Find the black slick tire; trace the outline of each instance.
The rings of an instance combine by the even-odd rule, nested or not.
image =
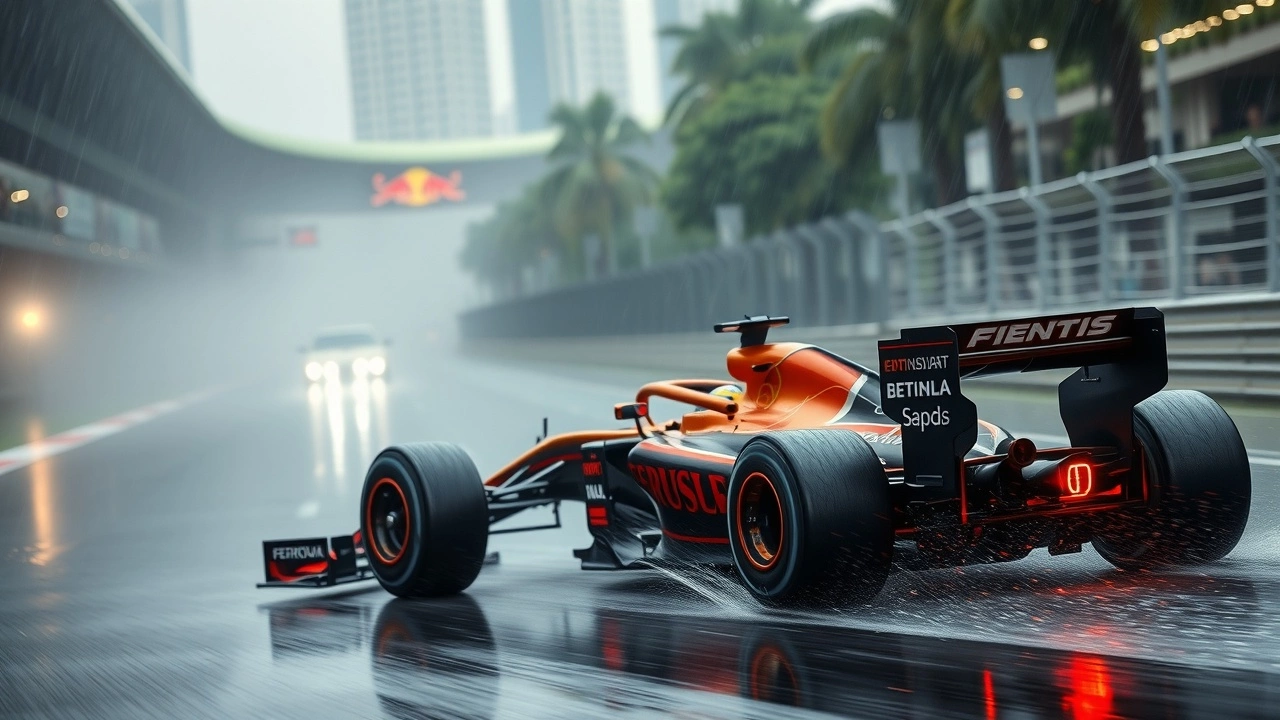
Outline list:
[[[369,565],[383,588],[399,597],[432,597],[454,595],[468,588],[478,575],[486,553],[488,533],[488,510],[483,484],[474,463],[461,448],[448,443],[430,442],[393,446],[381,452],[369,467],[360,501],[361,529]]]
[[[1134,430],[1143,451],[1152,503],[1105,521],[1093,537],[1093,546],[1102,557],[1120,569],[1135,570],[1193,566],[1213,562],[1226,556],[1238,543],[1248,519],[1251,497],[1251,477],[1248,455],[1238,431],[1230,417],[1215,401],[1199,392],[1184,390],[1162,391],[1135,407]]]
[[[797,430],[763,434],[746,443],[735,464],[727,491],[729,533],[732,556],[742,582],[757,600],[769,606],[832,607],[867,602],[880,591],[890,570],[894,533],[889,485],[880,460],[867,442],[855,433],[839,430]]]

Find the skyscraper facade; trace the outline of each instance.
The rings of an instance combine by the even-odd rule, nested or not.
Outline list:
[[[429,140],[492,135],[495,127],[490,88],[490,70],[483,0],[345,0],[346,20],[356,140]]]
[[[514,89],[516,110],[516,127],[519,132],[535,131],[546,127],[551,104],[551,97],[549,84],[546,33],[543,20],[543,8],[540,0],[508,0],[508,15],[512,52]]]
[[[185,0],[129,0],[130,5],[188,73],[192,71],[190,59]]]
[[[630,112],[631,92],[627,61],[627,27],[624,19],[623,0],[540,0],[546,49],[549,94],[552,103],[565,102],[576,105],[584,105],[598,90],[612,95],[620,112]]]

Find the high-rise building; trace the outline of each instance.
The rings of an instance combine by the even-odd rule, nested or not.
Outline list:
[[[699,26],[707,13],[715,12],[732,13],[736,11],[739,0],[653,0],[653,8],[656,26],[658,31],[670,26]],[[661,83],[661,94],[664,105],[669,102],[682,85],[682,79],[672,72],[672,65],[679,49],[680,42],[677,38],[660,37],[658,43],[659,75]]]
[[[357,140],[430,140],[493,135],[494,122],[490,88],[490,67],[483,0],[345,0],[355,132]]]
[[[624,19],[623,0],[542,0],[541,7],[546,50],[549,93],[552,103],[565,102],[576,105],[583,105],[599,90],[612,95],[620,112],[631,112],[631,92],[627,60],[627,28]]]
[[[191,72],[186,13],[185,0],[128,0],[130,5],[152,31],[162,42],[187,72]]]
[[[547,127],[547,119],[551,106],[546,33],[543,21],[543,10],[541,0],[508,0],[508,16],[512,51],[514,88],[516,112],[516,129],[521,132],[535,131]]]
[[[642,0],[507,0],[513,58],[518,127],[522,132],[547,127],[547,113],[559,101],[582,106],[599,90],[612,96],[620,112],[648,118],[656,117],[660,97],[653,58],[655,53],[653,7]]]

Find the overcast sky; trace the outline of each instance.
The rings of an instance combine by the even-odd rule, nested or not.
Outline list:
[[[329,140],[352,140],[352,124],[342,0],[186,0],[195,85],[219,114],[247,125],[282,134]],[[505,18],[506,0],[485,0],[488,36],[501,40],[496,59],[503,69],[493,80],[492,98],[498,110],[514,101]],[[661,112],[656,72],[633,92],[632,103],[642,115]],[[652,38],[651,0],[627,0],[628,24]],[[656,45],[651,41],[628,42],[628,64],[633,67],[656,67]],[[876,4],[878,0],[821,0],[814,9],[816,17],[867,4]]]

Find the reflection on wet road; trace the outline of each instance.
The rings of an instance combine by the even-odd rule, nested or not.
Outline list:
[[[462,598],[430,603],[350,597],[279,602],[265,608],[276,662],[308,664],[313,670],[367,663],[377,699],[386,715],[397,718],[525,716],[590,717],[676,713],[690,718],[777,717],[779,707],[858,717],[1061,717],[1088,720],[1117,717],[1264,717],[1272,714],[1280,692],[1272,677],[1259,671],[1197,668],[1095,654],[930,638],[794,622],[767,617],[724,619],[704,600],[661,578],[648,577],[613,583],[589,601],[568,608],[531,602],[520,617],[486,609],[486,588]],[[621,595],[642,603],[661,598],[650,610],[636,612],[611,608],[611,598]],[[521,709],[506,697],[511,688],[543,705]]]
[[[1052,718],[1280,716],[1280,468],[1254,464],[1255,495],[1249,529],[1238,550],[1217,565],[1177,574],[1118,573],[1091,551],[1051,559],[1042,550],[1015,564],[896,574],[873,605],[845,613],[788,613],[760,610],[731,576],[718,573],[582,573],[569,551],[588,542],[581,508],[566,506],[564,529],[491,539],[501,557],[464,597],[436,602],[395,601],[375,586],[345,591],[257,591],[261,539],[351,531],[365,466],[383,445],[422,438],[462,443],[485,475],[528,446],[546,414],[553,432],[610,424],[608,408],[633,394],[638,376],[619,372],[553,373],[444,359],[389,381],[305,385],[282,378],[228,391],[166,417],[0,476],[0,717],[646,717],[658,713],[701,718],[812,716]],[[1030,433],[1060,433],[1042,396],[993,398],[990,416]],[[1236,416],[1248,438],[1267,437],[1270,418],[1256,409]]]
[[[388,445],[389,425],[387,406],[387,387],[383,378],[358,377],[347,383],[332,379],[310,384],[307,390],[307,401],[310,418],[312,453],[317,492],[330,492],[342,497],[350,484],[363,481],[363,472],[376,453]],[[358,471],[355,476],[348,477],[347,451],[350,438],[347,429],[348,421],[353,426],[357,456],[353,459]]]

